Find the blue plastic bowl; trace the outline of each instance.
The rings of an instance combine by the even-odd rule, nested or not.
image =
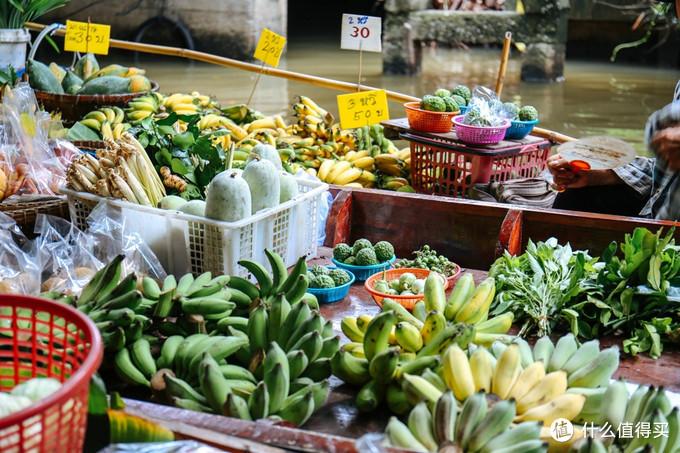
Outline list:
[[[465,114],[466,114],[469,109],[469,106],[460,106],[460,114],[464,115]]]
[[[338,261],[332,258],[332,262],[339,268],[349,271],[356,276],[356,280],[360,282],[366,280],[374,274],[382,271],[391,268],[393,263],[397,260],[395,255],[391,259],[385,262],[369,266],[363,266],[349,265]]]
[[[540,121],[536,120],[530,121],[526,121],[512,120],[510,128],[506,129],[505,139],[520,140],[524,138],[529,135],[535,126]]]
[[[350,277],[350,281],[345,284],[344,285],[332,288],[308,288],[306,292],[313,294],[317,299],[320,304],[328,304],[337,302],[343,299],[348,295],[351,286],[356,280],[355,275],[350,271],[344,269]],[[325,266],[329,269],[333,269],[337,266]]]

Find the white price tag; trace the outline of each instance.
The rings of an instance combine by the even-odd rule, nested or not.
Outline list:
[[[351,14],[343,14],[342,20],[341,39],[341,49],[352,50],[359,50],[373,52],[382,52],[381,41],[381,18],[377,17]]]

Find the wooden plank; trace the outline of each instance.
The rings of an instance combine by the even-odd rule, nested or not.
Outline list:
[[[509,208],[505,205],[424,195],[355,189],[353,193],[350,242],[360,238],[366,238],[374,242],[381,240],[388,240],[392,242],[398,255],[406,257],[414,251],[427,244],[464,267],[483,269],[488,267],[494,259],[496,243],[502,223]]]

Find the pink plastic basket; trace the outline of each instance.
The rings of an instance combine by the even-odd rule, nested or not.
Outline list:
[[[463,124],[464,115],[460,115],[453,118],[453,122],[455,127],[455,132],[458,139],[465,143],[485,145],[486,144],[496,144],[500,142],[504,139],[506,130],[510,127],[511,123],[509,120],[505,120],[501,126],[495,127],[480,127]]]

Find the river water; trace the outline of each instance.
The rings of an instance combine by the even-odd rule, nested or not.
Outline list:
[[[564,82],[549,84],[524,83],[520,81],[520,57],[514,52],[508,67],[503,95],[503,99],[536,106],[539,111],[542,126],[574,136],[609,135],[620,137],[634,144],[640,153],[645,153],[642,132],[648,115],[669,102],[680,73],[670,70],[604,63],[567,62]],[[380,54],[363,53],[362,83],[418,96],[428,93],[439,87],[451,87],[457,84],[494,86],[499,63],[497,50],[473,50],[425,49],[422,74],[415,76],[382,76]],[[155,61],[141,56],[137,63],[147,68],[149,76],[160,83],[163,92],[188,91],[196,90],[213,96],[225,103],[241,103],[247,101],[256,78],[255,74],[239,70],[188,62],[180,59]],[[291,43],[286,56],[281,61],[281,68],[351,82],[358,81],[359,52],[340,50],[336,45],[321,41],[306,40]],[[336,112],[335,91],[267,76],[262,76],[253,98],[252,106],[266,114],[291,113],[289,105],[298,93],[310,96],[330,111]],[[403,107],[397,103],[390,103],[391,118],[404,116]]]

